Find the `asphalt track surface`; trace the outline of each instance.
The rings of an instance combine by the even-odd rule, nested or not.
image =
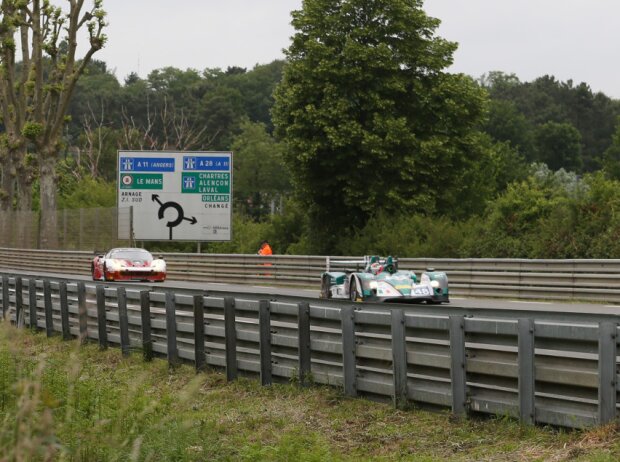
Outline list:
[[[449,304],[436,305],[416,304],[375,304],[355,303],[357,309],[386,309],[403,308],[408,311],[424,314],[460,314],[482,316],[492,311],[511,317],[525,317],[534,315],[538,318],[545,318],[560,320],[564,317],[574,320],[593,321],[605,319],[614,319],[620,322],[620,305],[600,303],[576,303],[572,302],[516,300],[493,298],[465,298],[457,296],[451,296]],[[319,289],[309,289],[237,284],[192,282],[168,280],[163,283],[113,282],[93,282],[90,276],[52,273],[46,273],[0,268],[1,273],[74,281],[83,281],[90,284],[99,283],[109,286],[121,285],[138,290],[150,289],[156,291],[169,290],[194,294],[203,293],[207,295],[234,295],[243,298],[276,300],[286,302],[307,301],[312,304],[329,305],[339,305],[353,303],[346,300],[319,300]]]

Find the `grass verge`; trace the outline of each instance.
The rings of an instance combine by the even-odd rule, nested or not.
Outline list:
[[[521,426],[510,419],[472,420],[453,419],[448,413],[433,413],[419,410],[395,411],[388,405],[357,399],[345,399],[338,390],[322,387],[302,389],[292,385],[260,386],[256,381],[242,380],[227,384],[222,373],[212,372],[196,375],[189,365],[170,371],[164,359],[143,364],[139,353],[125,360],[116,348],[101,352],[93,343],[80,348],[77,342],[63,342],[58,338],[47,339],[44,334],[35,334],[0,323],[0,461],[68,460],[73,461],[134,460],[138,461],[267,460],[295,461],[354,460],[469,460],[620,461],[620,440],[617,427],[609,426],[582,432]]]

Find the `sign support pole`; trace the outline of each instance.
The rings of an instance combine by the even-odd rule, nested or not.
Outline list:
[[[134,207],[130,205],[129,210],[129,220],[130,234],[129,232],[130,246],[135,248],[134,229],[133,223],[134,219]]]

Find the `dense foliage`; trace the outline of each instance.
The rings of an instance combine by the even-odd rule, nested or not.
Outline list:
[[[364,226],[369,217],[380,209],[393,213],[414,210],[424,213],[451,213],[457,209],[469,213],[483,183],[478,165],[486,165],[489,156],[475,127],[482,121],[485,95],[471,80],[461,75],[448,74],[443,70],[450,64],[456,45],[434,36],[438,21],[425,15],[418,0],[350,0],[335,2],[327,0],[306,0],[302,10],[293,13],[293,24],[297,31],[287,52],[288,61],[282,82],[276,92],[276,102],[273,113],[278,135],[286,143],[285,160],[291,172],[298,195],[309,211],[311,229],[317,251],[333,250],[340,235],[356,227]]]
[[[558,81],[552,76],[547,75],[530,82],[522,82],[513,74],[508,75],[501,72],[491,72],[480,79],[481,85],[488,90],[491,100],[489,117],[484,126],[485,130],[496,139],[509,142],[519,150],[528,161],[543,161],[556,168],[564,167],[580,173],[594,171],[602,168],[602,156],[611,143],[616,124],[616,118],[620,112],[620,103],[601,93],[594,93],[585,82],[575,86],[572,81],[562,82]],[[563,130],[569,139],[563,140],[559,132]],[[567,151],[563,151],[562,143],[567,143]]]
[[[91,61],[77,84],[68,111],[70,115],[59,146],[61,158],[56,167],[60,208],[115,206],[116,157],[118,149],[230,150],[234,152],[234,232],[232,242],[203,244],[203,251],[255,253],[261,239],[269,238],[276,253],[322,253],[363,254],[371,252],[433,257],[616,257],[620,225],[615,213],[620,192],[620,102],[590,89],[586,83],[561,82],[549,75],[525,83],[513,74],[492,71],[476,80],[446,71],[457,45],[434,35],[439,21],[425,15],[420,0],[306,0],[300,11],[293,12],[294,35],[285,60],[245,69],[233,66],[226,69],[184,70],[168,67],[153,71],[145,79],[133,73],[120,82],[103,61]],[[39,189],[35,152],[27,153],[20,168],[27,168],[34,192]],[[155,248],[194,251],[193,244],[152,244]],[[32,208],[40,207],[35,193]]]

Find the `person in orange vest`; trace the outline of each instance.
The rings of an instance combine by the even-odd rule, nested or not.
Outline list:
[[[262,241],[262,242],[258,251],[258,255],[267,256],[273,255],[272,249],[269,244],[267,240]]]
[[[268,242],[269,241],[263,240],[265,241],[262,241],[261,245],[258,251],[258,255],[263,256],[269,256],[273,255],[272,249]],[[264,273],[261,275],[270,277],[272,273]],[[262,266],[272,266],[272,264],[270,263],[263,263]]]

